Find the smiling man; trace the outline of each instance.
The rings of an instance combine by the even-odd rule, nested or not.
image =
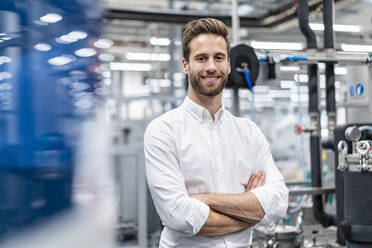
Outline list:
[[[259,222],[266,223],[285,216],[288,203],[288,192],[284,180],[273,161],[268,143],[259,128],[252,122],[243,118],[237,118],[222,106],[222,92],[230,72],[228,29],[222,22],[215,19],[207,18],[191,21],[186,25],[183,35],[183,55],[182,64],[184,73],[188,75],[189,93],[181,106],[166,113],[152,121],[147,128],[144,137],[144,144],[148,185],[158,213],[164,226],[160,242],[160,248],[178,247],[182,248],[215,247],[248,247],[252,240],[252,227]]]

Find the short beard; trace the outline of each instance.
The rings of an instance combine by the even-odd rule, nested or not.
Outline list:
[[[187,76],[189,76],[189,81],[193,89],[198,93],[204,96],[215,96],[221,93],[227,83],[227,76],[223,75],[221,76],[225,76],[224,80],[215,88],[211,90],[206,89],[202,84],[196,77],[195,74],[191,73]]]

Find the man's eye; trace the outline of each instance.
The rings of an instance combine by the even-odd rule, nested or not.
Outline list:
[[[197,60],[201,62],[205,60],[205,58],[201,57],[197,58]]]

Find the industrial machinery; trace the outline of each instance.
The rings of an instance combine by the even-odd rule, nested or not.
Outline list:
[[[357,125],[338,126],[335,131],[335,141],[337,144],[338,164],[337,162],[338,178],[337,186],[338,198],[338,218],[340,221],[339,226],[342,234],[346,242],[347,247],[372,247],[372,215],[370,211],[364,211],[371,206],[372,202],[371,194],[368,189],[372,180],[371,152],[372,126],[368,125],[359,124]]]
[[[114,210],[111,197],[109,173],[104,172],[108,166],[105,154],[104,125],[96,118],[101,97],[98,49],[95,45],[99,41],[102,11],[98,1],[32,0],[1,0],[0,6],[0,173],[0,247],[111,247]]]
[[[334,9],[334,0],[324,0],[322,5],[324,26],[324,51],[317,51],[317,41],[314,33],[310,28],[308,18],[309,7],[307,1],[297,1],[297,14],[301,31],[306,38],[307,48],[306,52],[281,56],[279,63],[287,64],[306,65],[308,74],[308,88],[309,102],[308,107],[310,122],[304,130],[310,134],[311,188],[296,189],[290,191],[290,195],[312,194],[313,212],[314,218],[324,227],[337,226],[337,239],[338,245],[346,245],[346,247],[372,247],[372,216],[368,209],[372,204],[372,197],[368,189],[371,185],[372,157],[370,153],[372,143],[370,118],[371,108],[370,102],[372,95],[368,84],[370,76],[369,70],[370,58],[367,54],[349,54],[336,52],[334,48],[334,34],[333,27]],[[256,236],[260,247],[302,247],[306,245],[299,241],[302,232],[293,226],[283,226],[283,228],[268,230],[260,227],[256,229]],[[347,99],[345,104],[347,125],[337,126],[336,119],[335,78],[335,64],[341,64],[346,65],[349,71]],[[322,186],[321,146],[325,150],[332,150],[335,156],[335,188]],[[320,123],[319,90],[318,63],[325,63],[325,81],[326,105],[328,137],[322,137]],[[325,211],[324,197],[331,193],[336,193],[337,214],[332,214]],[[236,67],[243,67],[237,56],[232,56],[232,63],[235,76]],[[272,62],[271,56],[267,55],[259,61]],[[240,80],[236,80],[236,87],[242,87]],[[255,67],[247,65],[248,70]],[[271,71],[269,77],[276,74]],[[312,247],[317,247],[314,242]],[[247,59],[243,63],[249,63]]]

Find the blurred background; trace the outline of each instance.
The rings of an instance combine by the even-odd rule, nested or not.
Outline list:
[[[0,5],[0,247],[158,247],[162,223],[157,215],[147,188],[143,147],[143,135],[148,123],[163,113],[180,105],[187,94],[187,83],[181,67],[182,51],[182,32],[185,23],[195,18],[214,17],[224,21],[229,27],[233,47],[240,42],[254,49],[258,66],[249,68],[251,75],[257,73],[253,88],[229,86],[223,93],[223,105],[232,112],[256,122],[268,139],[275,162],[292,189],[290,207],[294,209],[280,225],[296,227],[295,231],[277,232],[300,242],[297,247],[343,247],[345,241],[335,223],[327,226],[313,217],[311,185],[320,189],[325,214],[336,215],[336,181],[338,155],[323,142],[319,153],[320,185],[313,185],[312,176],[310,137],[316,129],[322,141],[332,138],[335,126],[357,124],[370,122],[369,55],[372,51],[372,0],[331,0],[333,47],[324,46],[324,0],[301,1],[308,5],[308,25],[315,35],[318,45],[317,49],[308,49],[305,37],[301,32],[297,16],[299,3],[293,0],[139,0],[1,0]],[[318,67],[316,84],[318,104],[316,128],[309,113],[309,83],[308,64],[302,60],[309,60]],[[327,107],[327,85],[326,66],[330,61],[334,68],[333,92],[336,105],[331,119]],[[272,236],[259,231],[255,238],[258,247],[264,247],[262,242]],[[304,219],[298,224],[298,214]]]

